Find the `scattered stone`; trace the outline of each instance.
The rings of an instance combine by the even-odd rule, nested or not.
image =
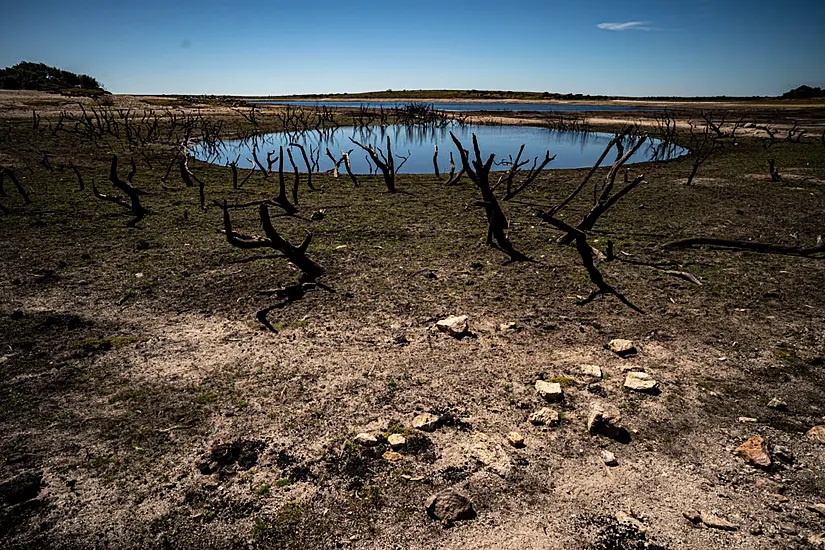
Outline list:
[[[819,514],[820,516],[825,517],[825,504],[821,503],[817,503],[809,506],[808,509]]]
[[[588,433],[602,435],[621,441],[629,440],[629,435],[626,429],[620,426],[621,419],[621,415],[617,407],[611,404],[594,403],[591,408],[588,418],[587,425]]]
[[[358,444],[362,446],[369,447],[377,445],[378,441],[377,437],[371,434],[367,433],[360,433],[355,436],[354,441]]]
[[[739,455],[749,464],[762,468],[769,468],[771,465],[771,459],[766,447],[765,441],[762,437],[757,435],[750,438],[734,450],[735,454]]]
[[[615,513],[615,517],[618,523],[634,528],[638,532],[644,534],[647,530],[646,526],[640,521],[634,517],[624,512],[620,512]]]
[[[434,519],[446,522],[451,522],[461,520],[469,520],[476,517],[476,513],[469,498],[463,494],[453,489],[447,489],[429,498],[426,504],[426,511],[429,516]]]
[[[624,339],[613,339],[606,346],[607,349],[623,358],[637,354],[637,350],[632,341]]]
[[[544,407],[532,413],[529,418],[530,422],[535,425],[540,425],[557,426],[559,422],[559,413],[555,410],[545,407]]]
[[[461,338],[470,334],[469,328],[466,315],[459,316],[451,316],[441,320],[436,323],[436,327],[442,332],[447,333],[456,338]]]
[[[596,365],[582,365],[581,370],[582,374],[595,378],[600,378],[604,377],[602,371],[600,367]]]
[[[806,433],[806,437],[810,440],[817,443],[825,444],[825,425],[819,425],[813,427]]]
[[[415,417],[412,422],[412,427],[427,432],[432,432],[439,427],[441,421],[441,417],[428,413],[422,413]]]
[[[30,471],[18,475],[6,481],[0,483],[0,507],[10,506],[31,500],[35,498],[39,495],[43,483],[42,476],[42,471]]]
[[[789,524],[780,524],[779,528],[782,533],[789,535],[794,536],[798,535],[798,531],[796,528]]]
[[[782,503],[786,503],[790,501],[790,499],[782,494],[777,493],[773,495],[777,502]]]
[[[525,446],[524,438],[517,432],[514,431],[507,434],[507,440],[510,445],[516,448],[521,448]]]
[[[718,516],[703,511],[701,514],[701,519],[704,524],[711,528],[728,531],[734,531],[738,530],[738,526]]]
[[[497,474],[505,478],[511,472],[511,463],[509,455],[498,445],[491,443],[489,437],[483,433],[477,433],[473,435],[473,444],[470,450],[470,458],[489,468]]]
[[[749,417],[738,417],[738,421],[741,423],[755,423],[759,421],[755,418]]]
[[[382,454],[382,458],[389,462],[397,462],[403,460],[403,455],[397,452],[393,451],[388,451]]]
[[[625,380],[624,385],[625,388],[631,390],[644,393],[655,394],[659,393],[659,383],[650,377],[650,375],[644,372],[629,372]]]
[[[793,464],[795,461],[795,455],[789,448],[782,446],[777,446],[772,447],[772,455],[781,461],[787,464]]]
[[[506,322],[499,325],[499,330],[503,332],[509,331],[512,330],[517,330],[518,326],[516,322]]]
[[[786,402],[781,400],[775,397],[768,402],[767,407],[778,410],[787,410],[788,406]]]
[[[810,536],[812,537],[807,538],[810,545],[817,549],[821,549],[825,548],[825,532]]]
[[[702,517],[698,511],[687,511],[682,513],[683,517],[684,517],[689,521],[695,525],[702,522]]]
[[[535,388],[538,394],[544,399],[549,402],[557,402],[563,400],[564,396],[560,383],[547,382],[543,380],[537,380],[535,384]]]
[[[217,444],[212,447],[210,451],[197,465],[198,470],[204,475],[210,475],[226,467],[237,464],[240,469],[247,470],[253,467],[257,462],[259,454],[267,445],[262,441],[237,439],[230,442]]]
[[[387,440],[389,444],[392,449],[397,449],[403,447],[406,443],[406,438],[399,434],[395,433],[388,436]]]
[[[605,450],[601,451],[601,457],[605,465],[610,466],[618,466],[618,461],[616,457],[612,452]]]

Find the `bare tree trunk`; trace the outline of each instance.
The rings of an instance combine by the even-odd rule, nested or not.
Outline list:
[[[374,164],[381,170],[386,187],[390,193],[396,193],[395,180],[395,163],[391,148],[390,136],[387,136],[387,151],[386,156],[380,148],[373,148],[373,145],[366,146],[350,137],[350,141],[362,148],[369,156]]]
[[[24,201],[24,204],[27,205],[32,204],[32,202],[27,191],[25,189],[21,184],[13,171],[10,168],[4,167],[2,169],[9,177]]]
[[[314,191],[315,189],[312,184],[312,172],[313,174],[312,166],[306,152],[305,148],[301,144],[295,143],[289,143],[290,147],[295,147],[299,149],[301,153],[307,169],[307,185],[310,189]]]
[[[69,161],[71,162],[69,164],[71,169],[72,169],[78,180],[79,186],[79,190],[81,191],[85,190],[85,187],[83,179],[81,174],[77,167],[75,166],[73,162]]]
[[[298,197],[299,175],[298,169],[295,163],[290,149],[287,149],[288,158],[293,169],[294,177],[294,181],[292,191],[293,202],[297,207],[298,201]]]
[[[494,160],[494,154],[490,155],[486,161],[482,161],[481,155],[476,136],[473,133],[473,143],[475,158],[471,163],[469,156],[469,152],[464,149],[457,137],[451,131],[450,136],[458,149],[462,162],[462,171],[466,173],[481,191],[482,201],[475,204],[484,207],[488,223],[487,244],[502,251],[509,256],[511,261],[529,261],[529,258],[514,248],[507,235],[508,222],[489,184],[489,173]]]
[[[769,159],[769,171],[772,182],[776,183],[781,182],[782,178],[775,166],[775,159]]]
[[[278,177],[279,176],[279,195],[273,199],[273,202],[282,208],[287,214],[291,215],[296,213],[297,209],[293,204],[289,203],[286,193],[285,181],[283,169],[284,158],[283,149],[283,145],[280,148]]]
[[[347,152],[341,150],[342,155],[344,162],[345,169],[349,177],[352,181],[355,187],[359,187],[359,184],[356,178],[351,169],[350,156],[351,150]]]
[[[435,176],[440,179],[440,173],[438,163],[438,148],[437,143],[434,147],[433,163]]]

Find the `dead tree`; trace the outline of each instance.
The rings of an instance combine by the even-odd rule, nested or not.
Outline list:
[[[205,209],[205,183],[193,173],[191,171],[188,166],[188,156],[183,156],[179,162],[179,168],[181,177],[187,187],[191,187],[194,185],[193,180],[198,184],[199,192],[199,199],[201,210]]]
[[[79,189],[81,191],[85,190],[85,187],[83,178],[79,170],[74,164],[74,163],[70,161],[69,165],[78,179]]]
[[[307,171],[307,185],[309,189],[314,191],[315,189],[312,184],[312,178],[313,170],[312,165],[305,149],[301,144],[295,143],[290,143],[289,146],[298,148],[302,155]]]
[[[279,185],[279,195],[273,199],[273,203],[275,204],[284,210],[287,215],[292,215],[298,212],[297,208],[292,204],[289,201],[286,194],[286,189],[283,168],[283,161],[284,157],[283,150],[283,145],[280,148],[280,153],[278,159],[279,167],[278,171]]]
[[[396,192],[395,180],[396,174],[395,160],[392,153],[390,137],[387,135],[387,150],[386,155],[380,148],[374,147],[371,144],[367,146],[351,138],[348,139],[361,148],[367,153],[374,164],[381,170],[388,192],[392,193]]]
[[[520,159],[525,145],[522,144],[516,157],[515,160],[510,155],[510,168],[505,176],[503,180],[506,184],[503,200],[507,201],[512,199],[534,181],[541,172],[550,162],[556,158],[556,155],[550,156],[549,151],[546,152],[546,155],[540,166],[537,166],[538,161],[538,157],[535,157],[531,168],[523,181],[514,189],[514,179],[523,166],[529,163],[529,159],[520,163]]]
[[[24,205],[32,204],[29,194],[20,182],[17,177],[13,170],[7,167],[0,167],[0,172],[5,175],[8,175],[15,187],[18,192],[24,200]],[[2,179],[0,181],[0,189],[3,189]],[[5,196],[5,191],[3,191],[3,196]]]
[[[577,303],[579,305],[585,305],[600,295],[612,294],[618,298],[621,302],[639,313],[644,313],[641,309],[628,300],[625,296],[605,281],[594,260],[594,248],[588,243],[586,233],[548,214],[544,214],[542,218],[547,222],[565,232],[568,239],[572,240],[592,283],[596,286],[587,297]]]
[[[260,161],[257,156],[256,145],[253,145],[252,151],[252,155],[255,163],[263,174],[265,179],[269,177],[269,176],[266,169],[265,169],[263,165]]]
[[[691,185],[700,166],[705,163],[712,153],[716,150],[718,142],[716,133],[712,132],[710,127],[706,124],[702,132],[697,132],[696,125],[691,121],[689,121],[691,135],[689,148],[693,156],[693,164],[691,172],[686,182],[686,185]]]
[[[133,161],[132,166],[125,182],[118,177],[118,159],[117,155],[113,155],[109,174],[109,178],[114,187],[126,195],[128,201],[121,197],[110,195],[105,195],[99,192],[96,186],[93,178],[92,185],[93,194],[98,198],[118,205],[130,211],[135,216],[127,225],[127,227],[133,227],[143,219],[148,212],[141,204],[139,195],[141,194],[133,187],[132,182],[133,178],[136,173],[136,167]]]
[[[628,193],[644,182],[644,175],[639,175],[629,182],[625,172],[625,186],[614,193],[615,181],[620,170],[638,150],[645,141],[645,137],[640,138],[625,152],[621,137],[625,134],[621,134],[612,140],[610,146],[615,146],[617,150],[617,156],[606,177],[605,184],[600,190],[598,184],[594,185],[594,195],[596,199],[593,206],[575,227],[579,231],[586,233],[592,230],[599,218],[603,215]],[[570,244],[575,239],[575,234],[568,232],[558,240],[562,244]],[[561,208],[556,207],[549,212],[550,217],[554,216]]]
[[[756,242],[752,241],[743,241],[698,237],[700,238],[688,238],[669,242],[662,245],[663,249],[683,248],[697,246],[708,246],[727,249],[746,250],[755,252],[801,256],[813,256],[821,254],[825,254],[825,242],[822,235],[818,235],[815,246],[809,247],[799,247]]]
[[[281,252],[286,259],[301,271],[300,282],[315,282],[317,278],[323,275],[326,270],[306,255],[307,249],[312,239],[312,234],[308,232],[303,242],[297,248],[279,234],[272,224],[267,205],[260,203],[259,214],[262,228],[266,237],[244,235],[233,231],[230,218],[229,209],[225,201],[220,205],[223,211],[224,232],[230,245],[244,249],[269,248]]]
[[[456,185],[461,179],[465,172],[463,167],[456,175],[455,167],[456,168],[454,161],[452,152],[451,151],[449,156],[450,164],[450,172],[447,180],[444,184],[448,186]]]
[[[781,176],[776,167],[775,163],[775,159],[769,159],[769,172],[772,182],[777,183],[781,182],[782,180]]]
[[[290,149],[287,149],[287,154],[291,165],[293,169],[294,177],[294,181],[292,189],[292,194],[293,202],[296,206],[298,203],[298,190],[300,178],[298,169],[295,163]]]
[[[352,171],[350,159],[350,155],[353,150],[351,149],[346,152],[342,149],[341,151],[345,169],[349,177],[353,183],[355,187],[360,187],[356,177]]]
[[[326,156],[330,159],[333,164],[332,173],[333,177],[337,179],[339,176],[339,168],[341,164],[344,160],[343,155],[340,159],[336,159],[327,147],[325,151]],[[328,173],[331,171],[326,171]]]
[[[553,216],[575,198],[583,189],[601,165],[611,149],[622,139],[626,132],[619,133],[621,134],[616,134],[612,140],[607,145],[600,156],[594,164],[586,176],[578,186],[560,203],[551,209],[547,214],[552,217]]]
[[[437,143],[434,147],[433,163],[435,176],[440,179],[440,173],[438,163],[438,147]]]
[[[272,156],[275,152],[274,150],[268,153],[267,154],[267,173],[271,173],[273,164],[278,161],[278,157],[272,158]]]
[[[488,229],[486,242],[488,246],[494,247],[508,255],[511,261],[530,261],[530,259],[515,248],[508,238],[507,231],[509,225],[505,215],[501,208],[489,183],[489,175],[495,155],[491,153],[486,161],[483,162],[475,133],[472,137],[475,159],[470,162],[469,153],[451,131],[451,137],[459,151],[462,163],[462,169],[479,189],[483,199],[475,204],[484,208],[488,223]]]

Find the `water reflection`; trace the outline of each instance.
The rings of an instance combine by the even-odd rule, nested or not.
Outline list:
[[[613,136],[607,133],[562,131],[526,126],[481,126],[450,124],[443,126],[403,126],[399,125],[356,127],[343,127],[288,133],[274,133],[257,136],[246,140],[228,140],[211,149],[201,142],[190,151],[195,158],[217,164],[227,164],[238,159],[237,166],[241,168],[253,168],[256,157],[264,162],[267,154],[291,143],[299,143],[305,147],[309,156],[317,160],[320,171],[332,170],[333,164],[326,154],[327,148],[335,158],[340,158],[341,152],[354,150],[351,159],[353,172],[360,174],[372,173],[374,168],[349,138],[384,149],[387,137],[391,138],[393,153],[410,158],[401,172],[408,173],[430,173],[433,169],[432,161],[434,146],[438,145],[440,166],[447,167],[450,151],[458,163],[458,152],[450,137],[451,130],[468,149],[474,132],[484,155],[494,153],[499,165],[506,165],[510,156],[515,156],[522,144],[526,145],[521,159],[543,158],[546,149],[557,158],[547,167],[552,169],[589,167],[594,163]],[[632,162],[673,159],[686,153],[683,148],[656,140],[651,140],[633,157]]]

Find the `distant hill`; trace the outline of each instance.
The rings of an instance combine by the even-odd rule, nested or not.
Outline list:
[[[783,99],[802,99],[825,98],[825,90],[818,87],[811,87],[806,85],[802,85],[797,88],[784,93],[781,97]]]
[[[40,63],[35,63],[23,61],[11,67],[0,69],[0,89],[12,89],[35,90],[51,92],[81,91],[104,93],[103,86],[94,78],[84,74],[77,74]]]

